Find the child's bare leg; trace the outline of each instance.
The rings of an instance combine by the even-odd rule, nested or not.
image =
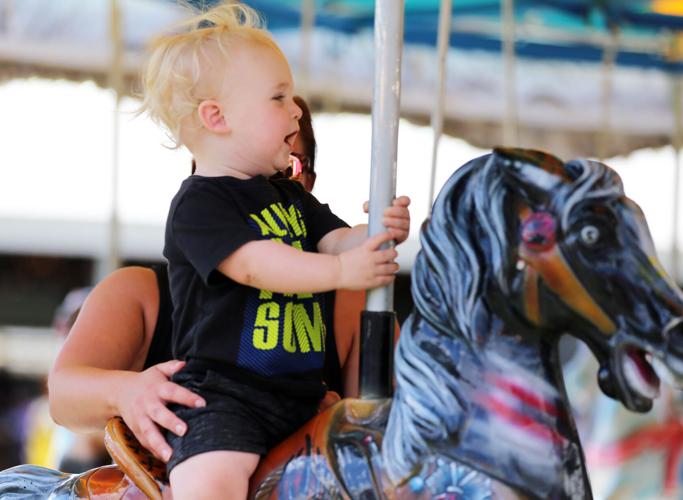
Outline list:
[[[192,500],[217,499],[244,500],[247,496],[250,477],[256,468],[260,458],[258,454],[234,451],[212,451],[193,456],[174,467],[170,474],[170,481],[173,499],[177,500],[194,499]]]

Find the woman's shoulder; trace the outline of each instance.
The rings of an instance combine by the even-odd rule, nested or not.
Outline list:
[[[130,266],[120,268],[114,271],[100,282],[93,291],[97,290],[118,293],[128,293],[134,296],[143,296],[148,292],[157,288],[157,275],[154,269],[140,266]]]
[[[90,293],[84,304],[84,310],[97,310],[98,314],[102,314],[102,309],[131,312],[136,311],[141,311],[149,321],[156,316],[159,299],[159,287],[155,271],[149,268],[138,266],[122,267],[114,271],[97,284]]]

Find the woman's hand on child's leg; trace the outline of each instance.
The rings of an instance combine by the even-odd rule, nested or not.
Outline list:
[[[184,362],[172,360],[151,367],[144,371],[136,374],[134,378],[127,383],[124,390],[118,394],[118,408],[121,416],[141,444],[161,460],[166,461],[170,458],[172,450],[164,438],[158,426],[165,428],[179,435],[183,435],[186,430],[186,424],[176,416],[165,406],[169,403],[175,403],[191,407],[200,407],[206,405],[205,400],[193,392],[170,381],[170,377],[184,366]]]

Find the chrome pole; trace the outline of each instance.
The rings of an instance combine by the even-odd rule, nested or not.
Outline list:
[[[369,213],[369,235],[373,236],[387,230],[382,223],[383,210],[391,205],[395,196],[396,180],[396,163],[399,121],[404,4],[404,0],[377,0],[375,6],[374,42],[375,48],[375,70],[372,115],[372,145]],[[393,308],[393,285],[367,291],[366,309],[361,316],[360,388],[361,398],[390,397],[392,390],[393,356],[393,330],[395,319]]]
[[[433,131],[433,137],[430,178],[427,213],[430,214],[434,197],[436,172],[438,156],[438,147],[443,130],[444,114],[445,90],[445,85],[447,62],[447,56],[450,39],[452,15],[452,0],[442,0],[440,6],[438,36],[437,42],[438,52],[438,62],[437,89],[431,117],[431,123]]]

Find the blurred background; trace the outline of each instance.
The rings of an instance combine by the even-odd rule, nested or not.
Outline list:
[[[170,140],[144,116],[136,116],[137,76],[148,40],[186,14],[173,0],[0,0],[0,307],[0,469],[31,460],[27,443],[36,436],[36,397],[43,391],[44,377],[60,344],[59,324],[76,306],[64,299],[69,291],[89,287],[120,265],[160,263],[165,218],[170,200],[191,166],[188,151],[169,149]],[[547,150],[566,160],[577,157],[601,159],[621,173],[627,194],[644,209],[664,267],[680,282],[680,148],[683,135],[681,99],[683,0],[444,0],[406,0],[396,192],[412,197],[412,236],[402,247],[395,299],[399,322],[410,312],[410,270],[419,246],[418,231],[429,210],[432,172],[435,192],[458,166],[498,145],[532,147]],[[369,193],[375,9],[374,0],[244,0],[260,12],[291,63],[298,92],[310,102],[318,144],[316,196],[351,224],[367,222],[361,208]],[[666,492],[664,479],[637,498],[677,498],[683,440],[672,430],[667,438],[673,445],[646,462],[675,471]],[[611,469],[593,479],[599,497],[613,497],[623,487]],[[587,437],[595,426],[588,408],[598,407],[597,396],[580,394]],[[580,386],[594,383],[594,370],[585,384],[578,367],[571,374]],[[44,465],[56,466],[46,449],[41,450]],[[448,14],[441,17],[443,48],[438,50],[440,10]]]

